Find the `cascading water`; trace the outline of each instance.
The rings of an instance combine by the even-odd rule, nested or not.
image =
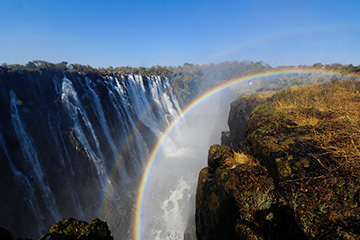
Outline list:
[[[0,171],[1,177],[0,192],[6,193],[0,205],[1,216],[0,225],[10,230],[15,236],[37,238],[58,220],[67,217],[72,217],[88,221],[100,216],[108,222],[115,239],[129,239],[132,235],[131,229],[134,199],[138,181],[149,153],[164,130],[181,111],[168,79],[159,77],[125,76],[85,76],[77,73],[33,72],[18,72],[0,72],[0,103],[2,111],[0,118]],[[232,100],[230,96],[225,103],[216,98],[186,115],[184,119],[178,123],[164,143],[159,153],[149,180],[145,198],[142,232],[145,239],[182,239],[186,231],[186,239],[191,239],[194,235],[193,230],[189,230],[194,223],[194,197],[198,172],[206,163],[208,145],[220,142],[220,132],[225,129],[228,109],[224,108]]]
[[[72,72],[58,73],[46,71],[17,72],[3,71],[0,74],[0,104],[2,111],[0,117],[0,174],[1,178],[0,192],[4,193],[0,206],[1,218],[0,225],[10,230],[15,236],[37,238],[53,224],[64,217],[72,217],[88,221],[99,216],[99,209],[106,201],[117,216],[109,215],[103,210],[104,217],[109,223],[116,238],[131,236],[130,225],[131,208],[133,203],[136,184],[150,150],[169,123],[180,113],[180,107],[171,89],[168,79],[159,77],[125,76],[97,76],[93,74],[86,76]],[[116,210],[125,204],[129,209],[120,211]],[[115,225],[119,222],[126,223],[120,227]]]
[[[87,157],[91,160],[95,167],[97,171],[97,175],[93,177],[105,175],[104,157],[100,149],[100,145],[97,136],[89,119],[80,101],[71,81],[64,76],[62,84],[62,88],[61,101],[65,107],[68,114],[70,118],[69,122],[72,126],[74,133],[73,137],[74,141],[78,140],[80,145],[84,150]],[[90,146],[90,141],[96,145],[94,146]],[[95,103],[95,112],[98,106]],[[86,129],[90,134],[85,134]],[[99,179],[103,181],[103,178]]]
[[[140,228],[142,239],[154,239],[158,240],[181,239],[196,239],[195,232],[195,196],[198,174],[203,167],[207,165],[207,157],[209,145],[220,143],[221,131],[227,130],[227,120],[229,109],[222,106],[230,106],[230,102],[235,98],[236,94],[230,90],[222,92],[215,96],[204,101],[197,107],[180,119],[165,139],[158,151],[146,183],[143,205],[141,212],[142,225]]]
[[[37,231],[41,232],[45,230],[42,222],[41,215],[40,207],[38,203],[37,198],[35,195],[34,189],[28,178],[22,174],[19,170],[17,170],[12,161],[7,150],[3,137],[0,134],[0,144],[5,154],[5,156],[9,161],[11,172],[14,177],[15,182],[20,188],[24,190],[24,202],[28,205],[30,206],[32,212],[35,217],[35,219]]]

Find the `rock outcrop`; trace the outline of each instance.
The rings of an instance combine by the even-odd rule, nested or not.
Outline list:
[[[48,233],[44,234],[39,240],[113,240],[112,236],[107,223],[97,218],[89,223],[84,221],[77,220],[73,218],[67,218],[58,222],[51,227]],[[0,240],[31,240],[27,238],[14,237],[9,231],[5,229],[0,227]]]
[[[284,205],[277,203],[277,192],[275,188],[274,180],[270,176],[266,168],[257,163],[251,158],[244,154],[235,153],[229,148],[225,146],[213,145],[209,151],[209,156],[208,160],[209,166],[201,170],[198,183],[196,203],[196,213],[197,235],[197,240],[225,239],[306,239],[306,236],[301,232],[294,219],[294,214],[290,208]]]
[[[228,120],[228,124],[230,131],[222,133],[222,144],[230,147],[236,151],[240,148],[239,143],[245,140],[248,123],[250,117],[253,110],[268,97],[274,92],[265,92],[267,93],[262,93],[251,95],[244,95],[238,98],[230,104],[230,110]]]
[[[241,152],[237,152],[225,146],[213,145],[209,151],[208,167],[201,170],[199,177],[196,200],[196,220],[197,236],[198,240],[221,239],[360,239],[360,164],[358,160],[360,156],[360,103],[359,98],[360,86],[359,82],[336,81],[330,83],[281,91],[266,99],[260,101],[249,117],[241,116],[239,122],[244,122],[247,118],[245,136],[243,129],[233,128],[242,136],[236,136],[237,132],[232,132],[233,140],[240,139]],[[244,113],[242,109],[234,110],[237,104],[233,103],[233,112]],[[236,117],[229,121],[235,125]],[[239,109],[243,107],[243,103],[238,105]],[[237,99],[238,103],[246,101]]]
[[[106,222],[99,220],[101,219],[96,219],[89,223],[71,218],[66,218],[53,225],[48,233],[47,233],[40,238],[40,240],[78,240],[76,239],[83,240],[113,240],[113,238]]]

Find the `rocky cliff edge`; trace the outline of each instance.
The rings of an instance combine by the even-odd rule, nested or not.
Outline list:
[[[209,239],[360,239],[360,208],[359,204],[360,188],[360,83],[352,81],[334,81],[325,84],[294,88],[256,99],[255,95],[250,98],[248,96],[237,99],[231,107],[233,113],[245,112],[243,106],[250,106],[249,98],[257,107],[250,107],[245,114],[240,114],[240,125],[236,126],[236,114],[229,117],[230,133],[232,146],[236,145],[240,153],[226,146],[212,145],[208,156],[208,166],[201,170],[198,182],[196,201],[196,230],[198,240]],[[246,119],[246,129],[240,129]]]

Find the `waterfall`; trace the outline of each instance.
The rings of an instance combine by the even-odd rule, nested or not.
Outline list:
[[[100,149],[100,145],[94,130],[85,110],[82,105],[75,90],[71,81],[65,77],[63,79],[61,100],[65,107],[69,116],[72,125],[71,129],[75,132],[74,141],[78,140],[80,145],[84,150],[87,156],[91,160],[95,167],[99,176],[105,174],[105,166],[104,162],[105,160]],[[91,134],[84,134],[86,130]],[[91,142],[96,146],[91,146],[90,142]]]
[[[19,141],[21,146],[22,160],[21,164],[26,167],[27,174],[30,176],[31,185],[30,188],[36,188],[40,193],[40,199],[39,200],[44,202],[46,208],[50,214],[52,218],[51,220],[53,221],[61,217],[57,206],[55,197],[52,191],[49,186],[48,177],[40,163],[40,160],[32,139],[27,132],[24,125],[23,121],[21,120],[17,106],[19,103],[14,92],[11,89],[9,93],[11,98],[10,102],[11,110],[11,117],[17,137]],[[37,205],[35,202],[30,205]],[[10,164],[12,162],[9,160]]]
[[[41,213],[39,204],[35,195],[34,188],[29,179],[21,172],[16,168],[10,157],[8,152],[2,135],[0,133],[0,144],[5,154],[5,156],[9,162],[10,167],[12,175],[13,175],[15,183],[19,186],[19,188],[23,190],[23,198],[25,203],[30,206],[32,212],[35,218],[36,225],[37,231],[41,232],[45,230],[44,224],[42,222],[42,215]]]
[[[148,178],[146,182],[146,190],[144,195],[143,206],[141,210],[142,216],[140,229],[143,239],[165,240],[170,239],[196,239],[195,234],[195,197],[198,174],[203,167],[207,166],[207,158],[209,146],[213,144],[219,144],[221,139],[221,130],[227,130],[227,119],[229,108],[223,106],[230,106],[230,102],[235,98],[235,94],[229,90],[220,93],[205,100],[176,123],[172,130],[165,139],[158,151],[155,158]]]
[[[65,217],[73,217],[88,221],[98,217],[104,199],[113,206],[113,210],[121,215],[116,217],[110,225],[114,227],[117,221],[128,222],[123,230],[113,230],[116,235],[129,236],[131,209],[133,202],[136,185],[150,151],[163,131],[181,110],[167,78],[162,77],[133,75],[125,76],[120,75],[98,76],[91,74],[86,76],[73,72],[55,72],[41,71],[25,72],[0,72],[0,101],[2,112],[0,119],[0,131],[1,183],[0,192],[8,192],[1,201],[0,208],[2,215],[0,226],[7,228],[17,237],[38,238],[54,223]],[[126,204],[129,209],[118,213],[119,204]]]

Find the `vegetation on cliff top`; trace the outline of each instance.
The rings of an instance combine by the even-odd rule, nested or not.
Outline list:
[[[25,70],[26,71],[42,71],[65,72],[76,72],[88,75],[94,75],[98,77],[102,77],[108,75],[124,75],[137,74],[145,76],[162,76],[167,77],[170,79],[172,86],[178,97],[181,105],[186,105],[189,103],[200,94],[220,83],[231,79],[263,71],[270,70],[272,67],[262,62],[238,61],[225,62],[218,64],[205,64],[201,65],[189,63],[185,63],[181,66],[174,67],[172,66],[152,66],[147,68],[143,67],[136,67],[124,66],[120,67],[96,68],[86,65],[74,64],[70,64],[64,61],[59,63],[51,63],[40,60],[36,61],[31,61],[24,65],[16,64],[2,64],[0,69],[5,69],[11,71]]]
[[[360,82],[348,80],[334,80],[330,82],[303,87],[296,87],[278,92],[266,97],[262,96],[257,102],[257,106],[248,120],[247,134],[241,143],[242,153],[226,154],[226,160],[216,164],[211,161],[211,165],[200,173],[197,202],[200,209],[197,213],[199,219],[210,226],[212,219],[209,223],[200,216],[210,216],[213,220],[225,212],[220,213],[223,204],[233,203],[232,212],[236,211],[236,217],[229,213],[233,226],[234,239],[360,239],[360,165],[359,161],[360,153]],[[246,96],[249,100],[257,96]],[[208,201],[208,207],[203,205]],[[208,187],[209,193],[205,197]]]
[[[324,236],[336,236],[340,238],[350,239],[356,235],[360,234],[360,208],[359,204],[360,188],[360,125],[360,83],[355,81],[338,81],[306,87],[299,87],[282,91],[267,99],[265,103],[254,110],[249,122],[249,130],[247,138],[247,145],[251,154],[257,158],[267,168],[281,190],[286,201],[297,214],[298,223],[309,238],[318,238]]]
[[[178,97],[181,105],[185,106],[201,94],[215,86],[223,83],[226,81],[248,75],[274,69],[273,67],[260,61],[256,62],[248,61],[229,61],[216,64],[200,64],[185,63],[181,66],[167,66],[135,67],[126,66],[102,68],[95,68],[88,65],[75,64],[71,64],[65,61],[58,63],[52,63],[40,60],[30,61],[26,65],[16,64],[9,64],[3,63],[0,67],[0,69],[14,71],[38,71],[73,72],[100,77],[113,74],[118,75],[128,75],[132,74],[160,76],[164,76],[170,79],[172,86]],[[265,81],[256,81],[251,87],[241,86],[237,91],[241,93],[253,93],[257,91],[284,89],[294,85],[303,85],[326,80],[321,77],[314,78],[310,76],[287,76],[268,79]],[[302,65],[298,66],[283,66],[278,68],[310,68],[332,70],[340,71],[346,73],[360,73],[360,66],[334,64],[326,64],[316,63],[311,66]]]

